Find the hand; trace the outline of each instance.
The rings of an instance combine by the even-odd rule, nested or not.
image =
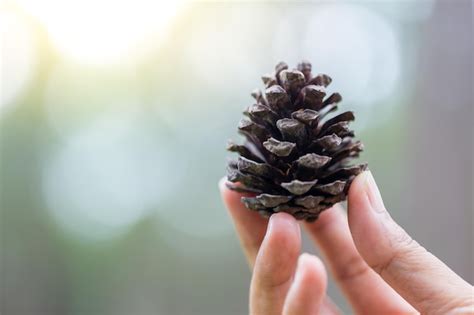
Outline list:
[[[316,222],[302,224],[322,252],[332,274],[357,314],[411,314],[420,312],[424,314],[474,314],[474,291],[472,286],[457,275],[442,262],[417,243],[398,225],[394,222],[385,208],[380,193],[370,172],[364,172],[355,179],[350,188],[348,199],[348,219],[339,205],[322,213]],[[276,213],[268,220],[245,208],[239,200],[242,195],[226,188],[224,179],[220,184],[222,196],[232,218],[249,264],[253,271],[250,289],[249,309],[251,315],[294,314],[300,315],[313,314],[339,314],[338,309],[326,295],[327,279],[326,269],[320,259],[312,255],[300,254],[301,244],[300,226],[293,217],[285,213]]]

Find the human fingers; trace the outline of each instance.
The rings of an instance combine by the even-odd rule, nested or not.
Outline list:
[[[251,283],[250,294],[250,314],[255,315],[271,315],[276,314],[281,315],[285,299],[291,284],[294,275],[301,246],[301,238],[299,225],[293,217],[286,213],[278,213],[271,216],[268,226],[267,232],[259,250],[256,260]]]
[[[381,196],[371,172],[364,172],[355,179],[350,188],[348,199],[349,226],[356,246],[359,252],[368,264],[374,270],[392,287],[413,306],[422,313],[433,314],[447,314],[463,308],[468,308],[474,306],[472,286],[457,275],[447,266],[410,237],[391,217],[384,206]]]
[[[310,315],[319,314],[325,300],[327,283],[327,275],[323,264],[320,259],[315,256],[304,253],[298,259],[295,276],[286,298],[283,313],[285,315]]]
[[[323,211],[317,221],[310,223],[306,223],[305,227],[311,237],[321,250],[330,269],[335,279],[350,303],[357,314],[378,314],[413,313],[417,311],[411,306],[380,277],[376,272],[371,269],[358,252],[353,242],[346,216],[339,204],[330,209]]]
[[[236,230],[248,262],[251,268],[253,267],[258,250],[264,238],[267,227],[268,219],[261,217],[258,213],[248,210],[240,200],[244,194],[233,191],[227,188],[225,184],[227,179],[225,177],[220,180],[219,185],[221,196],[228,211],[233,220],[234,225]]]

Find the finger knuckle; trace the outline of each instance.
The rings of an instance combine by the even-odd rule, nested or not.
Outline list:
[[[382,276],[388,271],[394,268],[395,265],[406,262],[410,264],[412,268],[416,267],[418,261],[418,257],[427,251],[406,233],[404,232],[397,235],[392,239],[391,249],[389,255],[383,259],[377,261],[371,265],[371,268],[375,270],[379,274]]]
[[[439,308],[437,311],[441,314],[455,315],[466,314],[474,314],[474,297],[472,296],[466,296],[468,297],[450,298],[450,300],[445,303],[444,307]]]
[[[357,254],[352,254],[344,263],[344,264],[338,267],[335,273],[336,280],[340,282],[348,282],[360,277],[366,274],[370,269],[367,263]]]

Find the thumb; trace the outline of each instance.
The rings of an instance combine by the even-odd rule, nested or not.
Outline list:
[[[404,298],[422,313],[437,314],[444,314],[459,309],[473,306],[473,288],[442,262],[411,238],[391,217],[385,208],[379,191],[371,173],[367,171],[357,177],[351,185],[348,198],[348,216],[351,232],[357,249],[369,265],[390,285]]]

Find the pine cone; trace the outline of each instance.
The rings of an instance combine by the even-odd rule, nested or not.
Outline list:
[[[321,212],[337,203],[346,199],[349,186],[355,176],[367,168],[367,164],[349,165],[351,159],[358,157],[363,148],[362,142],[353,140],[354,132],[347,126],[354,118],[353,112],[347,111],[328,119],[327,115],[337,109],[337,105],[342,99],[341,94],[335,93],[326,98],[326,88],[332,81],[329,76],[322,74],[313,77],[311,73],[311,64],[303,60],[295,70],[289,70],[287,64],[282,62],[276,65],[274,74],[261,76],[266,88],[264,93],[257,89],[251,94],[257,101],[243,112],[249,119],[241,119],[237,130],[247,139],[243,145],[229,143],[228,150],[239,153],[238,161],[233,160],[228,163],[228,187],[239,192],[251,193],[251,196],[242,197],[242,201],[248,209],[254,210],[267,217],[276,212],[286,212],[293,215],[297,220],[315,221]]]

